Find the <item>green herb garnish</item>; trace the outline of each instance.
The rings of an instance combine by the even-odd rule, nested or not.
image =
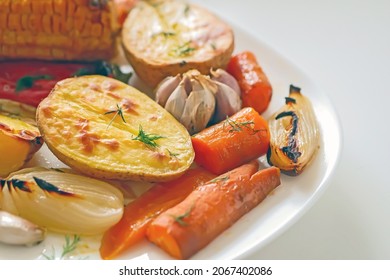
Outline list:
[[[185,7],[184,11],[185,17],[186,15],[187,17],[190,10],[190,6],[188,3]]]
[[[116,79],[125,83],[128,83],[130,78],[131,78],[133,73],[131,72],[122,72],[121,68],[118,65],[110,63],[109,63],[105,61],[98,63],[93,73],[95,74],[99,74],[105,76],[112,77]]]
[[[88,75],[93,74],[93,71],[89,70],[91,69],[85,68],[80,68],[71,75],[72,77],[76,77]]]
[[[112,110],[104,113],[104,115],[115,113],[113,117],[109,123],[107,127],[108,130],[109,127],[113,122],[118,115],[119,115],[124,123],[126,123],[126,121],[123,114],[123,110],[122,107],[117,104],[116,103],[117,108],[116,110]]]
[[[61,258],[62,258],[66,255],[72,252],[77,248],[77,244],[78,244],[80,240],[80,236],[76,235],[74,235],[72,242],[67,234],[65,237],[65,243],[63,246],[63,253],[62,251]]]
[[[137,137],[133,138],[133,140],[136,140],[142,142],[148,146],[152,147],[154,148],[159,146],[155,141],[164,137],[159,135],[151,134],[146,133],[142,128],[141,124],[139,127],[139,131]]]
[[[209,181],[211,183],[213,183],[221,181],[227,181],[229,178],[229,176],[224,176],[222,177],[217,177]]]
[[[171,157],[173,157],[178,158],[176,157],[180,154],[176,153],[171,152],[168,148],[167,150],[168,152]]]
[[[173,50],[173,54],[177,56],[187,56],[189,55],[196,50],[195,48],[190,46],[191,41],[189,41],[179,46]]]
[[[173,215],[170,216],[173,217],[175,221],[176,222],[180,225],[182,226],[186,226],[189,224],[183,220],[185,218],[189,216],[195,205],[194,203],[186,212],[182,214],[177,216]]]
[[[65,243],[63,246],[63,250],[61,254],[60,259],[63,259],[69,254],[76,250],[77,246],[81,239],[79,235],[74,235],[72,241],[68,235],[66,235],[65,238]],[[43,257],[44,257],[48,260],[55,260],[55,251],[53,247],[53,251],[51,255],[52,256],[49,256],[45,254],[42,253]]]
[[[255,123],[253,121],[237,122],[229,118],[226,118],[226,120],[224,124],[226,124],[230,126],[230,128],[229,132],[238,132],[242,131],[243,127],[245,127],[251,129],[253,133],[254,134],[260,131],[261,130],[255,130],[253,127]]]
[[[114,64],[111,65],[111,70],[114,78],[127,84],[132,76],[134,74],[131,72],[123,72],[118,65]]]
[[[34,86],[35,81],[40,80],[52,80],[53,78],[52,76],[48,75],[37,75],[31,76],[27,75],[22,77],[16,82],[16,86],[15,91],[18,92],[30,88]]]

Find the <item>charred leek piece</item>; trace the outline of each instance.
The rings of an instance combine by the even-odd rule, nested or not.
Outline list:
[[[281,109],[271,116],[269,121],[269,125],[271,136],[270,147],[267,154],[269,164],[279,167],[283,173],[293,176],[300,174],[304,169],[313,159],[320,145],[319,129],[315,114],[310,100],[305,96],[301,94],[300,88],[291,85],[289,95],[286,99],[286,103]]]
[[[91,235],[100,234],[119,221],[123,213],[123,196],[120,190],[108,183],[85,176],[37,167],[32,168],[26,168],[10,174],[6,179],[0,179],[0,209],[19,216],[51,231],[69,234]]]
[[[46,230],[20,217],[4,211],[0,211],[0,242],[11,245],[24,245],[31,246],[40,243],[45,237]]]

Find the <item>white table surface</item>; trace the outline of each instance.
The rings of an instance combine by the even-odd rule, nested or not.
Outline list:
[[[291,61],[307,74],[330,98],[340,119],[343,137],[342,152],[336,170],[324,193],[310,209],[294,224],[264,247],[259,249],[248,258],[257,259],[390,259],[390,164],[390,126],[388,110],[390,103],[390,1],[386,0],[324,0],[320,1],[296,0],[241,0],[193,0],[241,27]]]

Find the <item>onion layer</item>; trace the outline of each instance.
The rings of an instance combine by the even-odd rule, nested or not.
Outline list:
[[[22,217],[38,225],[44,227],[52,231],[70,234],[78,234],[89,235],[100,234],[119,221],[123,213],[123,195],[118,189],[108,183],[80,175],[38,167],[39,168],[27,168],[11,174],[5,179],[0,179],[0,209],[1,209]]]

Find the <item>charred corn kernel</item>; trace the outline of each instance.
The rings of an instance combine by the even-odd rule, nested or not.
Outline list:
[[[23,1],[21,0],[13,0],[10,4],[10,10],[12,13],[19,12],[20,12],[20,11],[23,7]]]
[[[76,8],[76,4],[72,1],[68,1],[67,4],[68,2],[67,11],[67,15],[70,16],[74,16],[74,15]]]
[[[32,32],[37,32],[41,31],[41,21],[42,17],[40,15],[32,14],[29,17],[29,27]]]
[[[23,14],[21,17],[21,26],[23,31],[25,31],[29,30],[29,14]]]
[[[0,1],[0,11],[4,12],[5,13],[9,13],[11,10],[11,0],[4,0]]]
[[[112,58],[115,54],[116,46],[116,37],[118,30],[113,0],[101,1],[97,5],[94,0],[0,0],[0,59],[11,58],[30,59],[28,58],[59,60],[104,60]],[[26,53],[26,48],[30,50]]]
[[[38,14],[40,15],[45,13],[43,1],[26,1],[26,4],[31,5],[32,9],[32,13]],[[32,2],[30,3],[27,2]]]
[[[98,23],[94,24],[93,23],[91,30],[93,38],[94,37],[100,37],[102,34],[102,26]]]
[[[47,34],[51,34],[52,32],[52,17],[49,15],[43,15],[42,20],[42,28],[43,32]]]
[[[11,30],[17,30],[15,31],[21,30],[21,18],[19,14],[10,14],[8,18],[8,29]]]
[[[67,6],[66,7],[67,0],[54,0],[53,2],[54,12],[57,14],[66,14]]]
[[[44,4],[43,4],[44,6],[45,14],[52,14],[54,13],[53,2],[52,0],[44,0]]]
[[[0,28],[1,30],[5,30],[7,27],[8,18],[8,14],[2,13],[1,14],[2,10],[0,8]]]

